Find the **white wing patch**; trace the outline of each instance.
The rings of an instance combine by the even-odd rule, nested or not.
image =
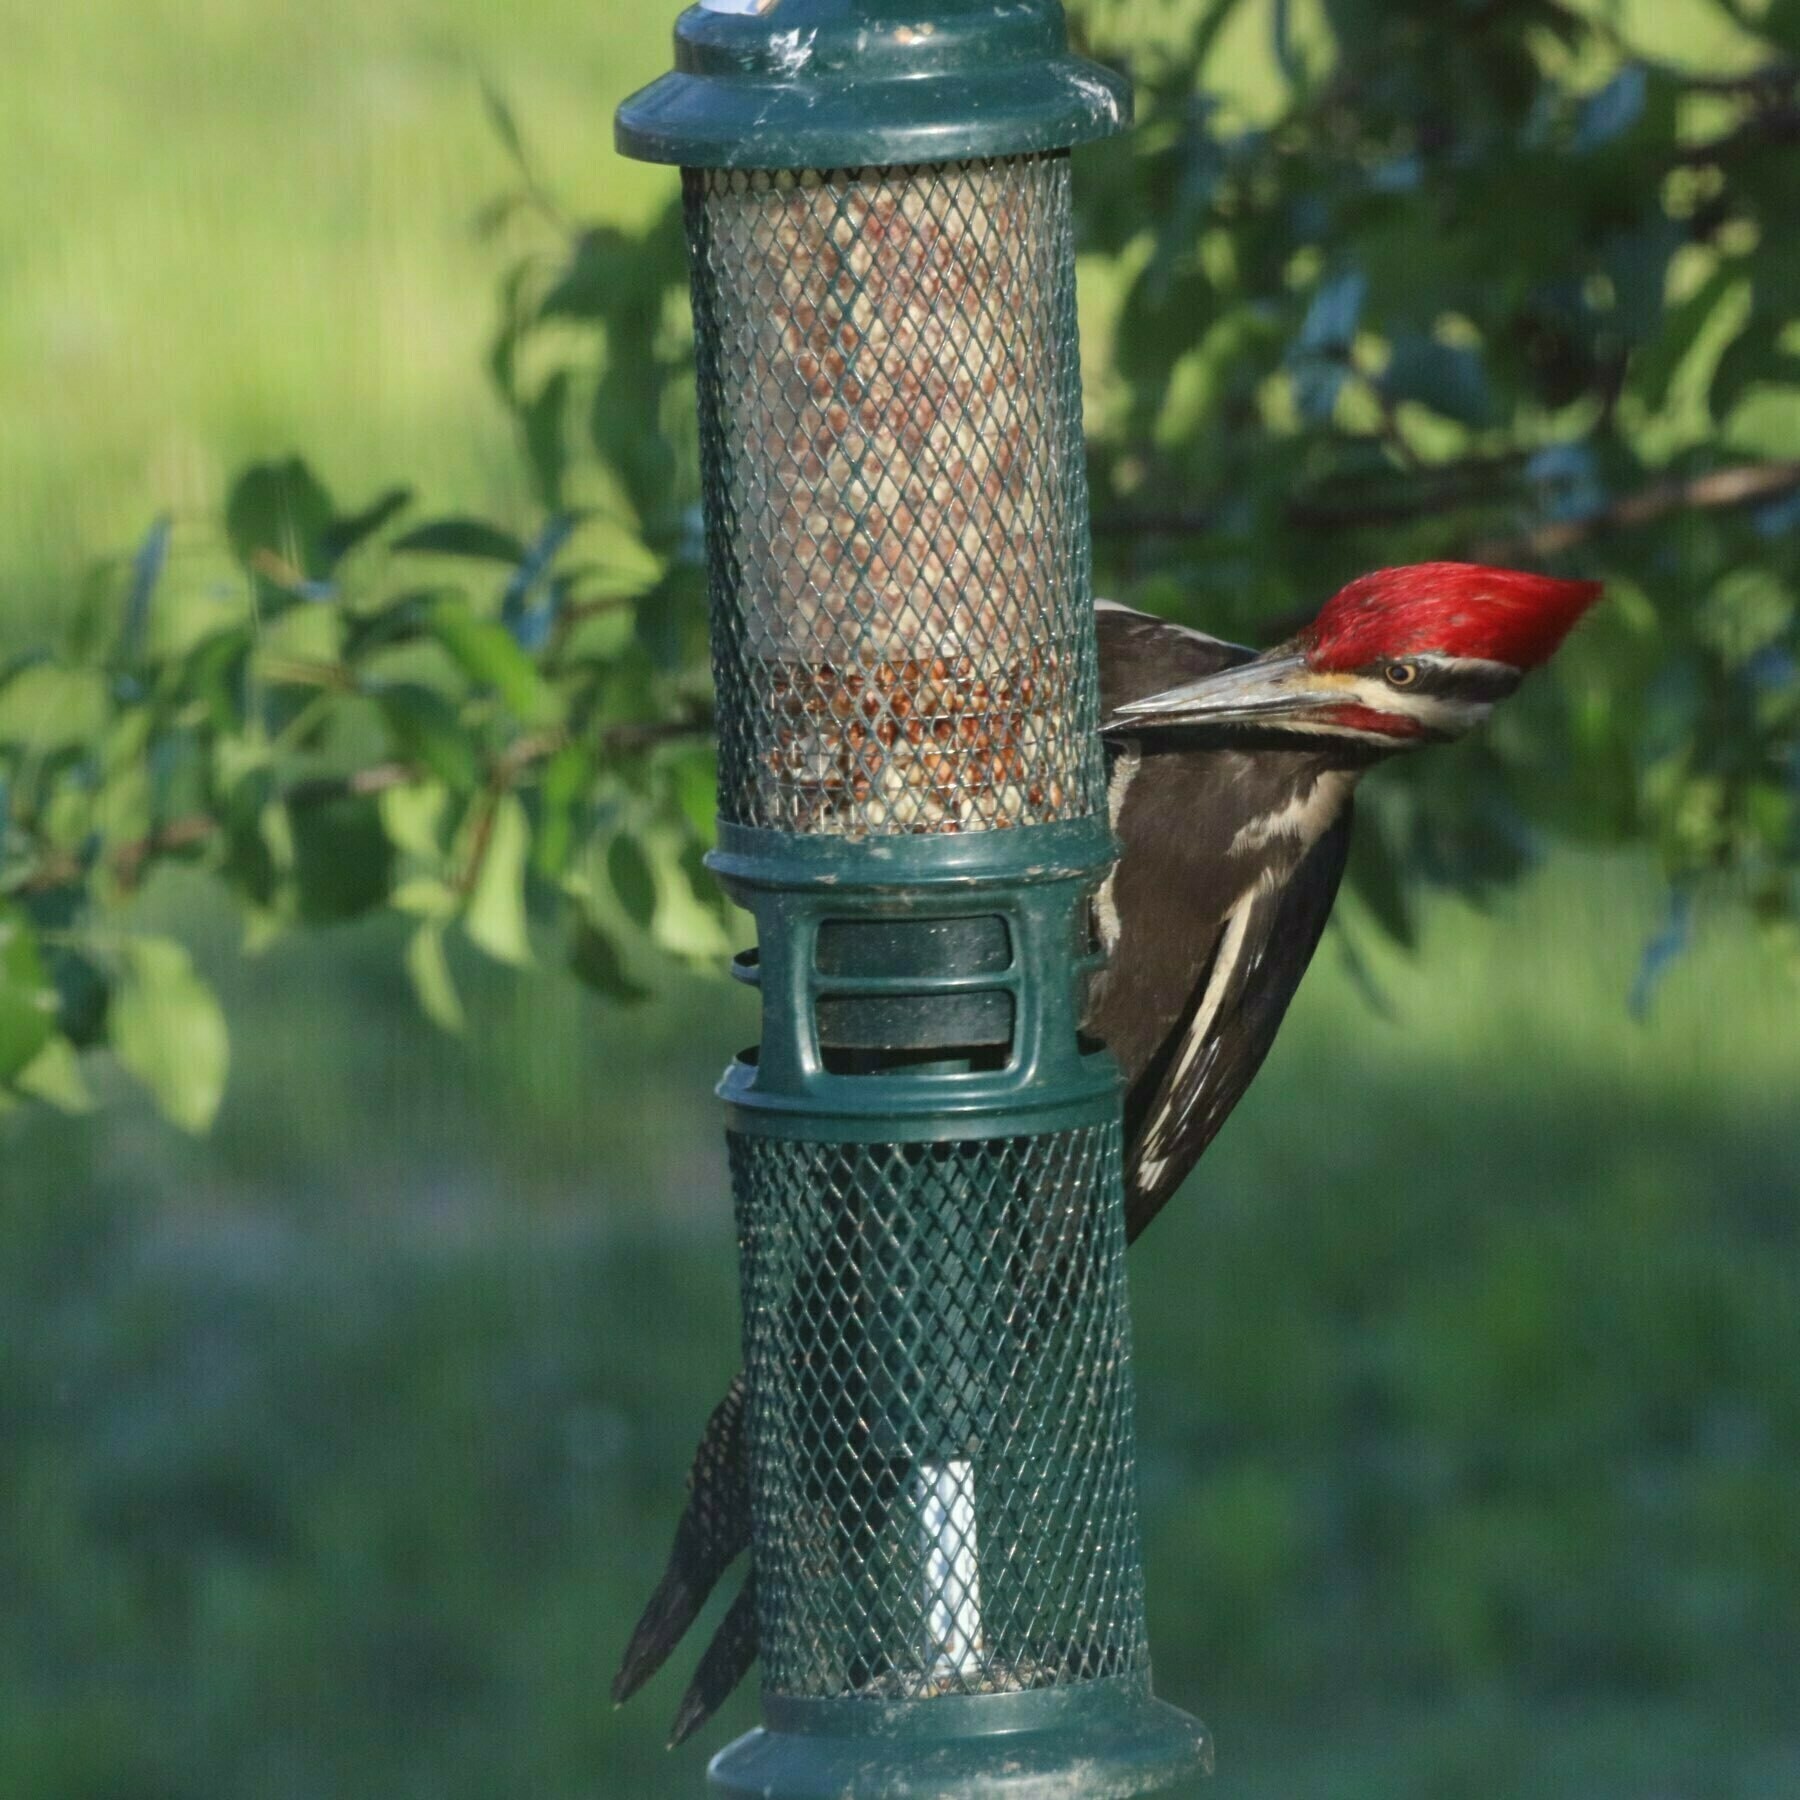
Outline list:
[[[1229,855],[1260,848],[1279,836],[1292,836],[1309,848],[1338,817],[1356,784],[1360,770],[1325,770],[1309,788],[1297,793],[1280,809],[1249,820],[1235,835],[1227,851]]]
[[[1162,1096],[1141,1137],[1138,1159],[1140,1181],[1152,1186],[1169,1159],[1165,1139],[1181,1119],[1177,1111],[1178,1097],[1189,1088],[1189,1079],[1203,1055],[1206,1059],[1201,1074],[1218,1052],[1220,1040],[1210,1039],[1212,1026],[1237,973],[1250,921],[1259,897],[1253,889],[1242,895],[1232,910],[1205,989],[1171,1071],[1162,1084]]]

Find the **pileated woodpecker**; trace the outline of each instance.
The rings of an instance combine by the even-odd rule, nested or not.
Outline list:
[[[1114,1051],[1127,1079],[1124,1167],[1127,1239],[1135,1239],[1190,1172],[1258,1071],[1318,943],[1345,868],[1357,782],[1387,755],[1461,737],[1551,655],[1600,591],[1600,584],[1452,562],[1380,570],[1346,585],[1297,636],[1261,654],[1104,600],[1097,604],[1103,727],[1109,753],[1109,810],[1121,857],[1096,898],[1096,922],[1108,960],[1090,995],[1089,1025]],[[664,1662],[725,1570],[751,1540],[742,1376],[710,1417],[689,1478],[689,1496],[664,1577],[635,1630],[612,1689],[624,1701]],[[757,1654],[752,1574],[709,1645],[675,1716],[672,1744],[699,1728],[745,1674]]]

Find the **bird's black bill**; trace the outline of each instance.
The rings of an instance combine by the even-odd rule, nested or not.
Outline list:
[[[1343,703],[1345,693],[1312,670],[1301,653],[1282,651],[1119,706],[1108,729],[1228,723],[1256,723],[1280,720]]]

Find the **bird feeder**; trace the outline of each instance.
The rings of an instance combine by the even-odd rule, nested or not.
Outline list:
[[[1137,1514],[1116,1068],[1081,1029],[1085,985],[1097,962],[1089,904],[1112,859],[1100,745],[1070,206],[1070,147],[1121,129],[1130,101],[1120,77],[1070,55],[1058,0],[701,0],[676,25],[676,70],[625,103],[616,122],[622,152],[682,167],[691,265],[719,738],[719,877],[759,929],[737,972],[762,992],[762,1038],[723,1079],[740,1244],[755,1568],[766,1722],[714,1758],[713,1787],[743,1796],[1123,1796],[1157,1791],[1207,1765],[1204,1729],[1151,1696]]]

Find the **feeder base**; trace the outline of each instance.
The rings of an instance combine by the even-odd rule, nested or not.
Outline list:
[[[741,1800],[1130,1800],[1212,1772],[1212,1748],[1205,1726],[1152,1696],[1147,1678],[1123,1678],[1009,1695],[968,1696],[890,1703],[873,1700],[764,1700],[769,1726],[748,1732],[715,1756],[708,1769],[712,1791]]]

